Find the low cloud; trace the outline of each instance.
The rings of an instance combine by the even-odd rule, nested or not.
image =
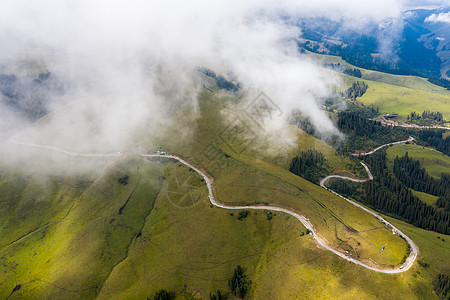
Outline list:
[[[335,0],[305,1],[292,0],[274,1],[239,0],[217,1],[194,0],[187,3],[181,0],[161,1],[68,1],[46,0],[42,1],[7,0],[0,2],[0,38],[5,42],[0,47],[0,65],[14,65],[24,60],[31,61],[48,70],[64,84],[64,93],[46,104],[51,111],[63,103],[73,105],[62,115],[56,115],[35,125],[28,137],[35,142],[48,143],[81,151],[119,151],[127,146],[134,133],[144,124],[153,124],[157,131],[158,121],[181,103],[189,103],[195,108],[199,86],[195,74],[199,66],[230,72],[242,85],[266,91],[283,110],[283,119],[297,109],[310,118],[320,132],[333,132],[337,131],[321,109],[321,103],[340,83],[337,77],[300,55],[296,46],[296,40],[301,34],[301,29],[292,24],[291,19],[318,17],[338,21],[348,28],[363,30],[374,24],[389,24],[401,15],[401,3],[389,1],[339,1]],[[14,123],[14,115],[8,110],[1,110],[0,119],[10,118],[9,126]],[[269,125],[268,132],[277,132],[279,120]]]

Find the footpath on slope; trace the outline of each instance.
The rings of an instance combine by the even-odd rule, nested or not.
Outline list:
[[[264,205],[231,206],[222,204],[216,201],[213,193],[212,184],[213,181],[204,173],[183,159],[174,155],[133,153],[144,158],[167,158],[176,160],[192,169],[203,177],[207,185],[209,195],[208,196],[212,205],[225,209],[232,210],[250,209],[259,210],[265,210],[283,212],[292,216],[301,222],[309,230],[320,247],[333,253],[346,260],[371,270],[384,273],[399,273],[407,271],[412,265],[417,257],[418,249],[411,239],[377,214],[357,203],[348,199],[341,195],[325,187],[325,182],[329,179],[334,177],[344,179],[360,182],[374,179],[369,169],[365,164],[361,162],[368,174],[368,179],[355,179],[343,176],[335,175],[331,175],[326,177],[320,181],[320,185],[332,193],[344,199],[353,205],[371,214],[405,239],[410,246],[411,252],[405,262],[401,267],[393,269],[383,269],[372,266],[358,260],[353,257],[331,247],[319,236],[308,218],[288,209],[276,206]],[[26,146],[35,147],[58,152],[64,153],[68,155],[82,157],[119,157],[123,155],[119,152],[115,153],[101,154],[91,154],[70,152],[57,147],[21,142],[10,139],[10,143]],[[389,144],[385,144],[370,152],[372,153]]]

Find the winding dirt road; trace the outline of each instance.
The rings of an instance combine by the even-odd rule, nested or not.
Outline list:
[[[374,149],[369,152],[359,153],[354,153],[351,155],[356,156],[363,156],[370,155],[379,150],[383,148],[384,147],[399,144],[401,144],[414,141],[414,137],[410,136],[407,140],[390,143],[382,145]]]
[[[348,177],[337,175],[331,175],[324,178],[320,181],[320,186],[334,194],[342,198],[351,204],[363,210],[372,215],[379,220],[394,232],[400,236],[404,238],[410,247],[410,254],[403,265],[402,264],[402,269],[393,269],[389,270],[385,269],[381,269],[370,267],[370,269],[386,273],[400,273],[397,271],[405,271],[409,269],[413,264],[417,257],[418,252],[418,248],[415,244],[409,237],[379,215],[371,210],[349,199],[326,187],[325,184],[326,181],[332,178],[336,178],[353,181],[354,182],[365,182],[371,180],[373,180],[373,176],[370,171],[366,164],[360,162],[365,169],[368,175],[368,179],[356,179]],[[381,149],[380,147],[376,149]],[[373,154],[376,150],[372,152]]]
[[[387,119],[383,116],[384,117],[379,117],[371,119],[369,119],[376,122],[380,122],[383,125],[387,126],[396,127],[410,128],[417,129],[439,129],[450,130],[450,127],[440,126],[436,125],[428,126],[423,126],[415,124],[402,123],[392,120]]]
[[[302,223],[306,228],[310,230],[314,238],[320,247],[329,251],[346,260],[371,270],[384,273],[399,273],[407,271],[411,267],[417,256],[417,248],[413,241],[380,216],[366,208],[325,187],[324,183],[330,178],[335,177],[359,182],[366,181],[337,175],[328,176],[320,181],[320,185],[332,193],[344,199],[350,203],[360,208],[374,216],[393,230],[394,230],[406,240],[410,246],[411,250],[410,254],[403,265],[399,268],[393,269],[383,269],[374,267],[358,260],[353,257],[331,247],[319,236],[308,218],[290,210],[281,207],[266,205],[230,206],[222,204],[216,201],[213,193],[212,180],[204,173],[178,156],[172,155],[150,154],[145,154],[135,153],[144,158],[167,158],[176,160],[192,169],[202,176],[207,185],[210,200],[211,204],[224,209],[235,210],[250,209],[276,211],[285,213],[294,217]],[[68,155],[82,157],[119,157],[124,155],[120,153],[98,154],[84,154],[76,153],[64,150],[57,147],[21,142],[10,139],[9,141],[15,144],[40,148],[54,151],[64,153]],[[373,178],[367,166],[362,163],[368,174],[370,180]]]

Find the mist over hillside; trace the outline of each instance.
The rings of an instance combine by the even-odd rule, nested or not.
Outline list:
[[[447,81],[449,68],[449,47],[448,43],[450,39],[449,6],[440,3],[436,6],[417,5],[416,8],[404,10],[399,18],[388,20],[383,23],[373,24],[362,30],[348,28],[340,22],[331,22],[319,19],[299,20],[299,25],[303,30],[303,35],[300,44],[307,49],[316,52],[341,56],[348,62],[360,67],[396,74],[421,76],[429,78],[431,82],[448,88],[450,85]]]
[[[267,130],[274,133],[280,130],[281,120],[286,120],[294,110],[301,110],[321,132],[336,132],[335,128],[320,108],[323,102],[341,84],[338,78],[299,53],[296,40],[307,32],[290,20],[313,16],[327,20],[339,20],[339,24],[347,28],[364,28],[373,24],[394,22],[400,16],[401,4],[388,1],[360,1],[342,2],[329,0],[313,4],[307,1],[232,1],[220,1],[211,6],[206,1],[197,0],[181,11],[173,8],[185,5],[178,1],[166,3],[140,1],[131,4],[120,1],[101,1],[94,4],[84,1],[69,4],[56,1],[47,1],[39,4],[26,1],[6,1],[1,4],[0,17],[0,38],[9,41],[0,47],[0,62],[3,66],[2,103],[1,120],[8,120],[1,130],[7,138],[11,128],[22,126],[63,104],[81,105],[62,121],[50,116],[40,132],[33,134],[35,141],[39,135],[62,148],[73,147],[87,151],[102,152],[126,148],[128,138],[135,134],[142,125],[158,127],[171,108],[187,102],[195,112],[197,94],[201,88],[196,71],[200,66],[210,68],[223,75],[229,75],[240,84],[242,93],[249,90],[265,91],[277,104],[284,113],[267,125]],[[21,74],[34,72],[30,65],[38,68],[42,74],[49,74],[59,82],[57,90],[45,84],[36,91],[36,85],[30,88],[33,97],[17,95],[26,105],[12,101],[10,90],[24,80]],[[73,136],[83,137],[74,143],[67,140]],[[60,129],[58,134],[52,134],[55,128]],[[40,123],[33,129],[39,131]],[[41,94],[44,88],[48,95]]]

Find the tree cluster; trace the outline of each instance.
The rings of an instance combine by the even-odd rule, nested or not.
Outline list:
[[[366,111],[358,111],[346,110],[338,113],[337,127],[348,136],[345,144],[336,149],[339,152],[344,152],[344,150],[352,152],[356,150],[373,148],[377,145],[389,143],[395,141],[407,139],[409,135],[400,127],[388,127],[384,126],[380,123],[369,119]]]
[[[336,178],[332,178],[327,181],[327,185],[331,190],[340,192],[338,193],[347,197],[354,197],[355,195],[355,189],[360,185],[359,183],[351,182],[347,180]]]
[[[210,300],[221,300],[225,299],[222,295],[220,291],[221,290],[217,290],[217,293],[216,294],[212,294],[210,291],[209,296]]]
[[[209,77],[214,79],[219,89],[224,89],[229,91],[234,92],[238,91],[240,87],[240,83],[236,83],[236,84],[222,76],[217,74],[211,70],[204,68],[199,68],[199,71]]]
[[[118,179],[118,183],[122,185],[126,185],[128,184],[129,176],[127,175],[125,175],[119,178]]]
[[[352,76],[360,78],[362,77],[362,74],[360,70],[356,68],[347,68],[343,67],[340,63],[328,63],[330,64],[325,64],[325,67],[331,68],[339,72]]]
[[[393,169],[394,173],[399,180],[408,187],[418,191],[437,196],[442,196],[450,194],[450,174],[446,173],[441,174],[441,179],[439,180],[434,178],[427,173],[425,169],[421,167],[419,161],[409,157],[408,152],[406,152],[404,156],[399,158],[398,155],[394,160],[394,165]]]
[[[289,171],[310,181],[316,183],[326,174],[326,169],[324,166],[325,160],[323,154],[313,149],[308,150],[303,152],[298,156],[294,157],[292,161],[290,166]]]
[[[364,184],[363,191],[360,199],[363,203],[387,213],[394,215],[418,227],[446,234],[450,234],[450,214],[444,211],[435,209],[434,207],[422,202],[419,198],[412,194],[411,190],[395,176],[389,174],[386,164],[386,157],[385,150],[381,150],[371,155],[363,158],[370,166],[375,179]]]
[[[249,211],[248,210],[244,210],[244,211],[239,212],[237,219],[241,221],[246,218],[249,214]]]
[[[441,152],[445,154],[450,156],[450,135],[443,139],[443,135],[446,131],[442,129],[427,129],[425,130],[409,130],[411,133],[421,140],[423,145],[428,147],[432,147]]]
[[[162,289],[160,291],[156,292],[154,298],[152,299],[157,300],[170,300],[170,296],[168,292],[166,290]]]
[[[420,125],[430,125],[438,123],[442,123],[444,120],[442,113],[438,111],[434,112],[428,111],[423,111],[422,114],[417,113],[414,111],[407,116],[407,120],[411,122],[413,122]]]
[[[428,79],[429,82],[442,87],[447,88],[445,89],[450,90],[450,81],[443,78],[442,78],[435,76],[432,76],[428,77]]]
[[[439,274],[435,281],[433,282],[433,286],[435,291],[437,295],[439,295],[441,299],[450,299],[450,279],[448,275],[444,274]]]
[[[437,199],[436,203],[437,207],[442,208],[444,208],[444,210],[450,212],[450,194],[446,194],[446,195],[441,196]]]
[[[361,78],[362,76],[362,74],[360,70],[356,68],[347,68],[342,72],[345,74],[356,77]]]
[[[354,100],[358,97],[360,97],[367,91],[368,87],[368,85],[364,82],[357,81],[352,84],[353,85],[346,90],[345,89],[344,96],[345,98]]]
[[[232,293],[239,298],[244,298],[252,282],[248,279],[244,272],[246,271],[239,265],[235,268],[233,276],[230,280],[229,278],[228,284]]]

